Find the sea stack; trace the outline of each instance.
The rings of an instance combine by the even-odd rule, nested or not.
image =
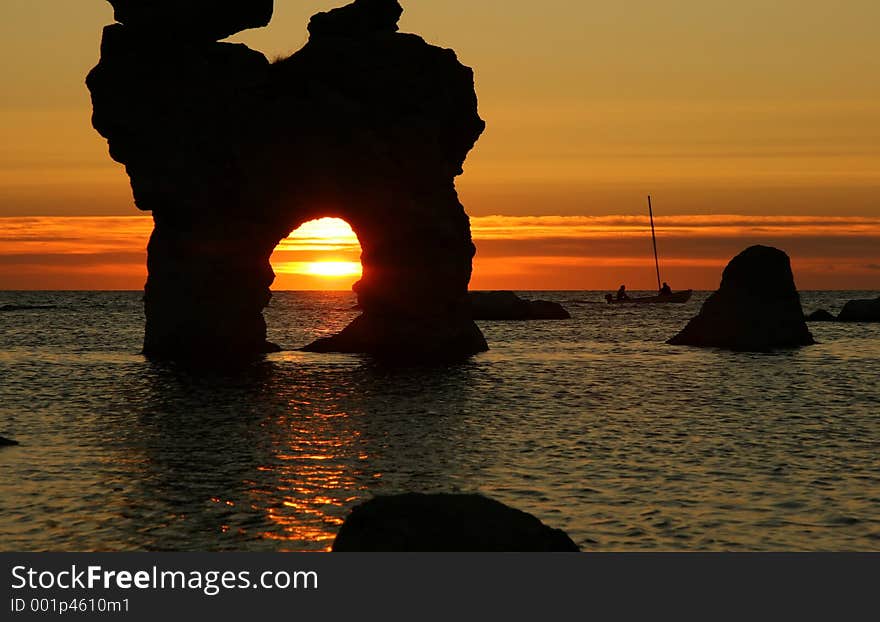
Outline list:
[[[677,335],[670,340],[668,344],[704,347],[714,347],[737,351],[764,352],[780,348],[791,348],[815,344],[806,323],[787,254],[779,249],[765,246],[754,246],[745,250],[731,261],[724,271],[720,288],[707,299],[698,315]]]
[[[410,494],[377,497],[354,508],[341,528],[333,545],[333,552],[578,552],[579,548],[564,531],[546,526],[534,516],[479,495],[429,494]]]
[[[469,313],[467,294],[475,251],[468,217],[456,193],[455,179],[485,126],[478,113],[473,71],[459,62],[453,50],[432,46],[416,35],[397,32],[402,8],[396,0],[362,0],[312,17],[308,44],[291,56],[273,63],[248,47],[216,41],[237,31],[266,24],[272,12],[271,0],[111,0],[119,23],[105,28],[100,62],[86,80],[93,97],[93,125],[108,141],[111,158],[126,165],[138,209],[152,212],[155,225],[148,247],[144,352],[151,358],[217,360],[254,358],[278,348],[267,342],[264,315],[274,275],[269,259],[278,243],[307,221],[333,216],[347,221],[361,240],[363,276],[355,288],[363,314],[341,333],[307,346],[310,351],[362,353],[395,358],[442,359],[466,357],[489,348]]]

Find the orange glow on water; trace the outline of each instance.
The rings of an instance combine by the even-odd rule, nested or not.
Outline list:
[[[369,457],[358,448],[358,433],[353,433],[346,427],[349,417],[346,412],[310,413],[297,412],[295,416],[284,417],[278,421],[278,429],[285,432],[276,439],[273,459],[259,470],[274,475],[274,486],[258,486],[251,491],[253,507],[262,509],[272,527],[260,534],[261,538],[278,542],[283,550],[301,550],[304,543],[309,543],[308,549],[329,551],[351,503],[363,497],[363,484],[358,482],[354,474],[363,468]]]

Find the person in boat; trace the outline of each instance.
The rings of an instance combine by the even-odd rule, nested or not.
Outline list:
[[[617,292],[616,300],[620,301],[625,300],[630,300],[629,296],[626,291],[626,285],[621,285]]]
[[[672,290],[668,283],[664,282],[663,281],[662,287],[660,290],[659,295],[663,297],[670,296],[673,294]]]

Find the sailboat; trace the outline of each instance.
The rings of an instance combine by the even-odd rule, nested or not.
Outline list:
[[[691,298],[693,294],[693,290],[685,290],[674,292],[663,293],[661,282],[659,259],[657,247],[656,235],[653,214],[652,199],[649,194],[648,201],[649,213],[653,244],[658,290],[659,294],[656,296],[619,299],[610,294],[605,299],[612,304],[669,304],[673,303],[682,304],[688,302]]]

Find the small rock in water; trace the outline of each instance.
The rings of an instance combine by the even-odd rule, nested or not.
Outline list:
[[[838,318],[840,322],[880,322],[880,298],[873,300],[852,300],[845,305]]]
[[[16,441],[0,436],[0,447],[11,446],[16,446],[20,445],[20,443]]]
[[[4,305],[0,305],[0,312],[26,311],[39,310],[48,310],[58,308],[54,305],[20,305],[6,304]]]
[[[479,495],[443,494],[405,494],[394,496],[380,496],[355,507],[341,528],[333,545],[334,552],[578,552],[579,548],[562,530],[550,528],[534,516]]]
[[[808,315],[805,318],[807,322],[833,322],[838,320],[834,315],[824,309],[820,309]]]
[[[529,320],[558,320],[571,319],[570,313],[561,305],[554,302],[542,300],[527,300],[510,291],[497,291],[493,292],[469,292],[468,297],[471,310],[471,319],[478,320],[503,321],[508,320],[516,321]]]

